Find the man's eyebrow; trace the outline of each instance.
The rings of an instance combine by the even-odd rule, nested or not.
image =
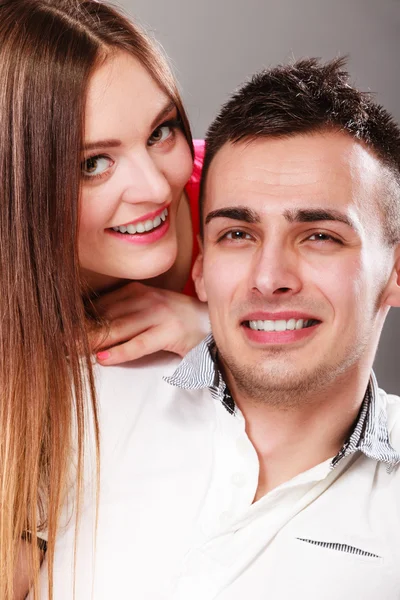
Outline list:
[[[83,151],[86,151],[94,149],[104,149],[121,146],[122,142],[118,139],[107,139],[103,140],[99,140],[91,142],[88,142],[83,145]],[[153,120],[150,126],[150,132],[172,111],[175,107],[176,109],[175,104],[172,100],[168,100],[166,104],[161,109]]]
[[[357,228],[355,224],[349,216],[337,210],[333,209],[316,208],[314,209],[297,209],[284,211],[284,216],[288,222],[301,222],[299,223],[322,221],[337,221],[345,224],[357,232]]]
[[[205,224],[207,224],[212,220],[216,218],[226,218],[244,222],[252,224],[253,223],[260,223],[261,220],[258,214],[254,211],[246,207],[237,206],[239,207],[227,207],[215,210],[208,213],[205,219]]]

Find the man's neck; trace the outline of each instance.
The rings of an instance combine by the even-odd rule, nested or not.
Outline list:
[[[298,406],[284,409],[280,406],[257,402],[238,393],[234,393],[235,402],[242,412],[246,421],[246,431],[258,455],[260,468],[258,489],[254,501],[258,499],[274,488],[328,459],[336,456],[352,431],[367,389],[370,375],[370,366],[363,368],[359,365],[329,387],[315,391],[303,397],[298,397]]]

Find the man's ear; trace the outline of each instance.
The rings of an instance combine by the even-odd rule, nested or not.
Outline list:
[[[204,287],[203,270],[203,245],[202,241],[198,235],[199,252],[192,269],[192,277],[194,282],[197,295],[200,300],[207,303],[207,295]]]
[[[395,251],[395,261],[393,269],[391,275],[384,292],[383,297],[383,302],[388,306],[396,307],[400,307],[400,244],[398,244]]]

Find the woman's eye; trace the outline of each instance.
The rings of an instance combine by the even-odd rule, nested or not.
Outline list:
[[[87,159],[82,163],[82,172],[85,177],[94,177],[99,176],[106,172],[112,165],[112,162],[110,158],[102,156],[95,156]]]
[[[164,142],[167,138],[168,139],[172,132],[172,127],[169,125],[164,124],[166,125],[162,125],[154,130],[149,139],[148,144],[150,146],[155,144]]]

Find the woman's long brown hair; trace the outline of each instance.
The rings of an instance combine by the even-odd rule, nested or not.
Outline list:
[[[125,50],[138,58],[159,85],[176,103],[189,144],[191,140],[187,119],[172,75],[159,50],[145,34],[109,5],[93,0],[8,0],[0,3],[0,392],[0,600],[11,600],[13,596],[13,578],[22,535],[32,542],[27,544],[35,599],[39,595],[37,539],[42,529],[47,532],[48,594],[52,599],[53,563],[55,540],[63,500],[68,490],[71,458],[75,465],[76,512],[78,516],[87,431],[95,432],[92,440],[99,458],[99,436],[94,381],[87,332],[87,319],[77,251],[81,152],[86,91],[90,76],[98,64],[116,50]]]

